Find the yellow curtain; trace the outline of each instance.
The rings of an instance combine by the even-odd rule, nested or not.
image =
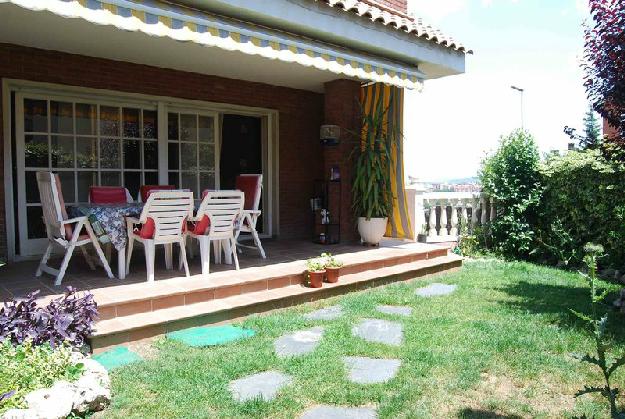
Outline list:
[[[399,136],[391,151],[391,162],[389,166],[393,200],[392,211],[389,217],[386,234],[387,237],[402,238],[412,238],[412,231],[408,211],[405,189],[403,161],[403,109],[404,93],[403,89],[378,83],[361,87],[361,101],[364,112],[368,114],[375,111],[379,101],[384,101],[382,106],[386,111],[384,125],[394,127]]]

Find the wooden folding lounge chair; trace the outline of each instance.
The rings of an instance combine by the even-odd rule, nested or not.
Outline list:
[[[41,276],[44,271],[56,277],[55,282],[56,287],[61,284],[73,252],[76,247],[80,248],[90,268],[95,271],[94,264],[84,246],[92,244],[109,278],[113,278],[113,274],[90,224],[86,216],[69,219],[65,208],[59,176],[49,172],[37,172],[36,176],[38,184],[44,219],[47,235],[49,242],[36,272],[37,277]],[[47,265],[49,259],[55,246],[65,249],[65,255],[59,269],[55,269]]]

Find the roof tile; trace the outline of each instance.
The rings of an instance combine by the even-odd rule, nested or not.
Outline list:
[[[341,9],[347,12],[352,12],[361,17],[367,18],[374,22],[379,22],[387,26],[391,26],[398,30],[408,33],[435,43],[442,46],[467,54],[473,54],[472,50],[468,49],[463,45],[452,38],[445,35],[439,30],[423,22],[421,18],[413,17],[392,9],[384,9],[380,6],[369,3],[364,0],[314,0],[325,4],[331,7]]]

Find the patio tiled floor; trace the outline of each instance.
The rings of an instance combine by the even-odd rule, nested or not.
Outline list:
[[[143,250],[140,246],[135,250],[128,275],[124,280],[107,278],[102,268],[91,271],[79,252],[75,253],[71,261],[65,278],[61,286],[54,286],[53,278],[45,274],[38,278],[34,276],[39,261],[25,261],[0,267],[0,302],[15,296],[22,296],[36,290],[40,290],[39,298],[62,293],[69,285],[79,290],[110,289],[107,293],[98,293],[101,304],[104,298],[116,299],[118,292],[127,293],[129,288],[118,286],[146,282],[146,275]],[[305,241],[277,240],[264,240],[263,244],[267,255],[267,259],[261,259],[256,250],[246,249],[239,256],[241,270],[237,274],[237,278],[242,282],[253,279],[259,275],[259,269],[246,269],[262,267],[263,275],[270,276],[273,271],[278,277],[282,270],[280,264],[304,260],[324,252],[330,252],[336,255],[348,253],[375,252],[385,251],[384,247],[388,247],[389,255],[397,248],[420,246],[419,244],[409,244],[387,241],[381,249],[364,247],[358,244],[342,244],[330,246],[322,246]],[[166,280],[183,276],[177,269],[165,270],[164,255],[161,249],[156,258],[156,274],[155,283],[150,286],[141,288],[144,298],[146,293],[162,294],[171,287],[190,289],[206,284],[206,278],[201,276],[200,258],[196,248],[195,259],[189,259],[191,277],[174,283]],[[233,265],[217,264],[211,262],[211,272],[235,271]],[[228,281],[227,275],[222,274],[210,279],[214,286],[220,281]],[[223,289],[224,292],[235,292],[234,287]],[[172,304],[177,305],[172,301],[162,301],[163,305]],[[175,251],[174,265],[177,266],[177,252]],[[60,263],[60,257],[51,263]],[[113,262],[117,261],[114,254]],[[112,262],[113,269],[117,266]]]

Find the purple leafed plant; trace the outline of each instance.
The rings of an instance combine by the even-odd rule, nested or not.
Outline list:
[[[53,300],[46,307],[38,306],[36,302],[36,297],[39,291],[28,294],[26,298],[7,301],[0,310],[0,341],[8,339],[15,344],[20,344],[29,338],[36,345],[47,343],[54,347],[64,342],[80,348],[85,342],[87,337],[92,331],[93,324],[98,315],[97,306],[92,294],[87,292],[80,297],[72,287],[68,287],[63,296]]]
[[[7,400],[13,396],[16,392],[15,390],[11,390],[11,391],[1,394],[0,395],[0,402]]]

